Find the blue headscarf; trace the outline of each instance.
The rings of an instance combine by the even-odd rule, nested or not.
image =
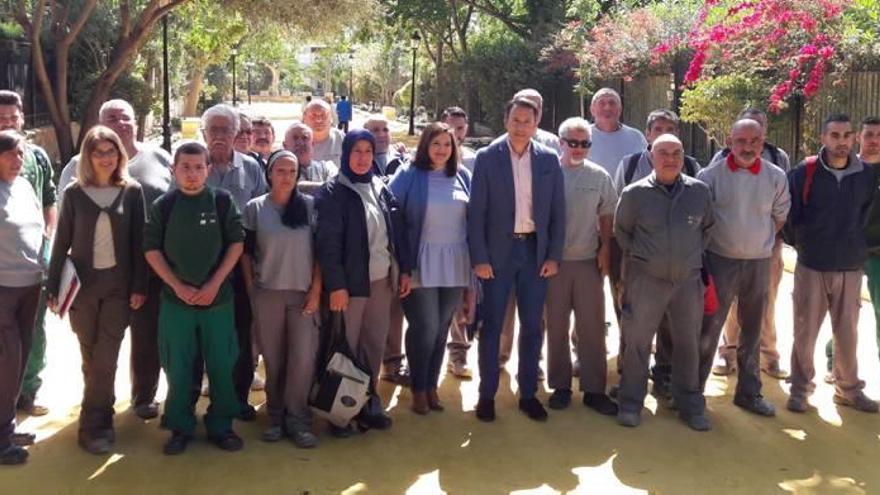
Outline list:
[[[342,144],[341,171],[352,183],[368,183],[372,181],[373,172],[376,168],[375,159],[370,170],[364,174],[357,174],[352,171],[349,164],[350,156],[351,152],[358,141],[368,141],[371,145],[375,154],[376,145],[374,136],[368,131],[364,129],[356,129],[347,133]]]

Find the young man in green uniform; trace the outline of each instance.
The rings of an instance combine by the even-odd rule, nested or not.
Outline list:
[[[30,182],[43,209],[45,242],[40,254],[42,263],[48,266],[49,242],[54,232],[57,218],[56,197],[56,188],[53,181],[53,172],[50,159],[42,148],[32,144],[27,144],[21,175]],[[42,384],[42,380],[39,375],[46,367],[46,339],[45,328],[46,300],[43,292],[38,306],[32,344],[24,373],[21,392],[17,401],[17,409],[31,416],[43,416],[49,412],[47,407],[35,403],[36,395]],[[23,104],[20,95],[12,91],[2,90],[0,94],[0,130],[14,130],[22,134],[24,122]],[[20,434],[15,437],[17,442],[31,444],[34,438],[32,434]]]
[[[238,346],[234,322],[233,292],[228,277],[243,251],[244,233],[239,212],[228,193],[205,185],[210,169],[207,150],[199,143],[188,143],[179,147],[174,156],[173,173],[177,187],[154,201],[145,229],[144,248],[147,261],[164,283],[160,301],[159,324],[160,360],[167,376],[169,389],[165,407],[166,425],[174,433],[163,448],[167,455],[181,454],[192,439],[196,424],[192,400],[194,361],[201,350],[209,377],[211,404],[205,417],[208,439],[222,449],[232,451],[241,449],[244,441],[232,431],[232,421],[240,409],[232,381],[232,371],[238,356]]]

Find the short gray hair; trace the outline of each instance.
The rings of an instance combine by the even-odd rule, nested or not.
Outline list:
[[[295,129],[301,129],[306,132],[313,136],[313,132],[311,128],[307,125],[301,121],[296,120],[289,125],[285,131],[284,136],[284,140],[286,141],[291,132]]]
[[[364,128],[367,128],[368,125],[374,122],[382,122],[387,125],[389,122],[387,118],[382,114],[377,113],[375,114],[371,114],[365,121],[363,125]]]
[[[99,120],[103,121],[104,115],[107,112],[111,110],[122,110],[130,113],[132,117],[135,117],[135,113],[133,108],[130,103],[123,99],[112,99],[107,101],[102,104],[99,110]]]
[[[622,106],[622,101],[620,96],[618,92],[612,88],[608,87],[603,87],[596,92],[592,97],[591,101],[591,105],[596,103],[600,98],[607,96],[611,96],[616,100],[618,104]]]
[[[674,124],[678,128],[680,124],[680,119],[677,114],[670,110],[666,109],[658,109],[653,111],[648,115],[646,123],[646,130],[650,130],[652,125],[659,120],[666,120]]]
[[[201,126],[203,129],[207,128],[207,124],[212,118],[219,117],[225,118],[229,122],[233,129],[233,134],[237,135],[240,128],[240,119],[239,112],[233,107],[227,104],[220,103],[211,107],[202,114],[201,121]]]
[[[558,135],[560,138],[567,137],[570,132],[576,130],[581,130],[586,131],[588,136],[591,134],[590,131],[589,122],[581,117],[572,117],[563,121],[560,125],[558,131]]]
[[[309,102],[307,103],[303,109],[303,115],[307,112],[312,108],[317,106],[322,108],[328,113],[332,113],[332,108],[329,103],[324,100],[320,98],[314,98]]]

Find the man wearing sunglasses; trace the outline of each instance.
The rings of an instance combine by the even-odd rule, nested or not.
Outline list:
[[[607,274],[610,262],[609,247],[617,198],[610,175],[600,166],[587,160],[591,145],[589,123],[581,118],[575,117],[564,120],[559,129],[566,214],[565,240],[558,275],[549,279],[546,301],[548,384],[554,390],[547,403],[551,409],[564,409],[571,403],[572,365],[569,341],[571,313],[574,312],[577,356],[580,363],[580,387],[583,394],[583,404],[605,415],[617,415],[618,407],[606,394],[606,381],[607,371],[605,337],[603,277]]]

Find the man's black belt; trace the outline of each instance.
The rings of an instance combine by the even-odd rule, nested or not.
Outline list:
[[[513,239],[515,240],[522,241],[531,240],[536,238],[536,234],[533,232],[529,232],[531,233],[514,233],[513,235]]]

